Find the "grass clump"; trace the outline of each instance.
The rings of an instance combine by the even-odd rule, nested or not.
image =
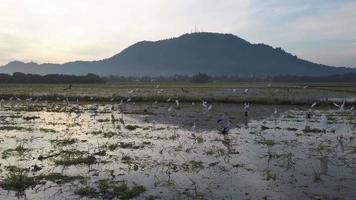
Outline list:
[[[10,157],[11,156],[19,155],[23,155],[28,149],[23,147],[23,146],[20,145],[18,146],[14,149],[7,149],[2,152],[2,159],[6,159]]]
[[[79,140],[75,139],[67,139],[61,140],[55,139],[57,140],[51,140],[50,142],[55,145],[58,146],[66,146],[74,144]]]
[[[85,178],[81,176],[70,176],[64,175],[60,173],[52,173],[45,175],[41,175],[37,177],[36,178],[40,180],[45,180],[50,181],[54,183],[61,184],[63,184],[75,181],[76,180],[82,180]]]
[[[95,163],[96,163],[96,158],[93,156],[81,156],[81,157],[63,158],[55,161],[55,164],[58,165],[69,166],[74,165],[78,165],[82,164],[91,165]]]
[[[9,172],[0,184],[0,188],[1,187],[6,190],[10,190],[22,193],[23,192],[30,187],[33,187],[37,185],[37,182],[35,177],[32,177],[28,176],[28,170],[15,167],[11,167],[13,168],[8,168],[10,169]]]
[[[69,166],[74,165],[78,165],[82,164],[91,165],[95,163],[96,163],[96,158],[92,155],[88,155],[88,153],[80,151],[75,150],[71,151],[72,150],[65,150],[67,151],[63,151],[60,153],[61,157],[60,159],[54,161],[56,165]]]
[[[136,130],[138,128],[140,128],[140,126],[136,125],[126,125],[125,128],[131,131]]]
[[[130,187],[125,183],[127,182],[117,181],[105,180],[101,180],[98,185],[97,188],[87,186],[79,189],[75,191],[75,195],[76,194],[82,197],[98,198],[107,199],[112,199],[116,198],[123,199],[131,199],[137,197],[142,193],[146,191],[145,187],[136,185]]]
[[[204,167],[202,161],[191,160],[189,163],[191,164],[192,170],[201,169],[205,168]]]
[[[81,197],[97,198],[100,194],[98,193],[96,189],[88,186],[80,188],[75,191],[75,194],[80,196]]]
[[[267,181],[273,180],[274,182],[276,179],[276,175],[272,173],[272,172],[268,170],[268,171],[265,172],[265,176]]]

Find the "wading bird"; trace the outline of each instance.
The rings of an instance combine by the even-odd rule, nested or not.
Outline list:
[[[333,104],[334,106],[339,108],[340,111],[343,111],[345,107],[345,100],[342,101],[344,102],[340,105],[334,102]]]
[[[64,91],[67,90],[73,89],[72,88],[72,84],[71,85],[70,83],[68,87],[63,89]]]

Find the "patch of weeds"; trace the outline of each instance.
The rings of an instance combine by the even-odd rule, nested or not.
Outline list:
[[[271,129],[269,127],[262,125],[261,126],[261,130],[266,130]]]
[[[200,144],[204,142],[204,138],[202,136],[198,136],[197,138],[196,136],[196,142],[197,140],[198,144]]]
[[[323,130],[315,128],[307,128],[303,129],[303,132],[306,133],[322,133],[323,131]]]
[[[51,143],[56,145],[57,146],[65,146],[74,144],[79,140],[75,139],[65,139],[61,140],[55,139],[57,140],[52,140],[50,141]]]
[[[96,159],[95,157],[91,155],[87,155],[87,153],[85,152],[79,151],[73,150],[75,151],[67,150],[65,151],[63,151],[60,153],[61,157],[60,159],[54,161],[54,162],[56,165],[60,165],[67,166],[84,164],[89,165],[96,163]]]
[[[24,154],[24,153],[29,150],[25,148],[24,147],[20,145],[18,146],[14,149],[7,149],[2,152],[2,158],[5,159],[6,159],[11,156],[20,155],[20,156]]]
[[[25,119],[24,120],[28,121],[38,119],[41,117],[37,116],[25,116],[21,118]]]
[[[271,172],[271,171],[268,170],[264,172],[266,173],[264,174],[266,178],[267,181],[273,180],[274,182],[276,179],[276,175]]]
[[[53,129],[43,128],[38,129],[42,132],[51,133],[56,133],[57,131]]]
[[[88,186],[84,187],[78,189],[74,192],[75,194],[80,196],[81,197],[97,198],[100,194],[98,193],[96,189]]]
[[[27,188],[36,186],[37,184],[35,177],[32,177],[28,176],[28,170],[15,167],[13,167],[6,176],[0,183],[0,187],[1,187],[6,190],[10,190],[15,191],[21,193],[23,193]]]
[[[0,130],[10,131],[14,130],[19,131],[30,131],[34,130],[32,128],[28,128],[19,126],[2,126],[1,125]]]
[[[119,144],[109,144],[108,147],[109,150],[112,151],[116,150],[119,146]]]
[[[121,181],[101,180],[98,185],[97,189],[92,187],[87,186],[79,189],[75,191],[75,195],[76,194],[82,197],[98,198],[109,199],[117,198],[122,199],[131,199],[137,197],[141,194],[147,190],[142,186],[135,185],[130,188],[126,183],[126,182]]]
[[[271,147],[275,145],[275,142],[272,140],[263,140],[258,143],[263,144],[270,148]]]
[[[55,160],[55,164],[58,165],[68,166],[75,165],[83,164],[90,165],[96,163],[96,158],[93,156],[84,156],[80,157],[70,158],[65,158],[57,160]]]
[[[108,131],[110,132],[105,132],[103,133],[103,137],[108,138],[115,137],[113,136],[117,135],[117,133],[112,131]]]
[[[52,182],[58,184],[63,184],[75,181],[76,180],[82,180],[85,178],[81,176],[70,176],[64,175],[60,173],[49,173],[51,174],[37,176],[36,179],[41,180],[51,181]]]
[[[121,159],[122,162],[127,164],[131,163],[132,159],[130,156],[125,155],[125,157],[124,155]]]
[[[290,131],[297,131],[299,129],[295,128],[292,128],[288,127],[287,130]]]
[[[126,125],[125,128],[131,131],[136,130],[138,128],[140,128],[140,126],[136,125]]]
[[[192,170],[194,170],[199,169],[197,170],[202,169],[204,168],[202,161],[191,160],[189,163],[191,164]]]

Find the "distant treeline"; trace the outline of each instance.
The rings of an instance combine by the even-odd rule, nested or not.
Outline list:
[[[220,82],[263,82],[271,79],[268,77],[263,77],[265,78],[250,76],[251,77],[229,76],[210,76],[204,73],[200,73],[191,76],[185,75],[164,76],[152,77],[147,76],[139,77],[134,77],[114,76],[110,76],[103,78],[109,83],[131,82],[141,82],[145,83],[156,82],[172,82],[172,83],[176,82],[199,83]]]
[[[104,79],[94,74],[89,74],[81,76],[71,75],[51,74],[47,75],[25,74],[20,72],[16,72],[12,75],[6,74],[0,74],[0,83],[40,83],[61,84],[68,84],[73,83],[80,84],[101,83],[105,83]]]
[[[304,76],[290,76],[292,75],[277,76],[273,77],[272,80],[274,82],[343,82],[356,83],[356,73],[352,73],[348,74],[335,75],[318,77]]]

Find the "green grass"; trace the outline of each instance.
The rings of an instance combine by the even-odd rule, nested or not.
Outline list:
[[[232,103],[240,103],[247,100],[256,104],[291,104],[300,105],[311,104],[313,101],[322,99],[326,97],[343,98],[346,96],[351,97],[356,97],[356,85],[344,83],[218,83],[200,84],[178,83],[159,83],[159,89],[156,88],[156,83],[121,83],[119,84],[74,84],[72,89],[68,91],[62,90],[68,85],[60,84],[0,84],[0,96],[5,99],[15,96],[22,98],[35,97],[41,97],[42,99],[55,100],[58,98],[68,97],[70,101],[76,101],[77,97],[81,101],[109,101],[113,96],[117,102],[125,98],[132,97],[132,101],[139,102],[152,102],[156,101],[165,102],[170,97],[176,97],[182,102],[200,101],[203,99],[211,102]],[[250,92],[245,96],[242,92],[244,88],[249,88]],[[133,89],[138,89],[131,94],[127,93]],[[308,89],[303,89],[303,85],[308,85]],[[183,87],[188,93],[181,92]],[[236,93],[232,92],[232,89],[238,89]],[[162,89],[164,91],[160,94],[157,92]],[[327,103],[320,102],[318,105]],[[274,94],[277,89],[278,93]]]

